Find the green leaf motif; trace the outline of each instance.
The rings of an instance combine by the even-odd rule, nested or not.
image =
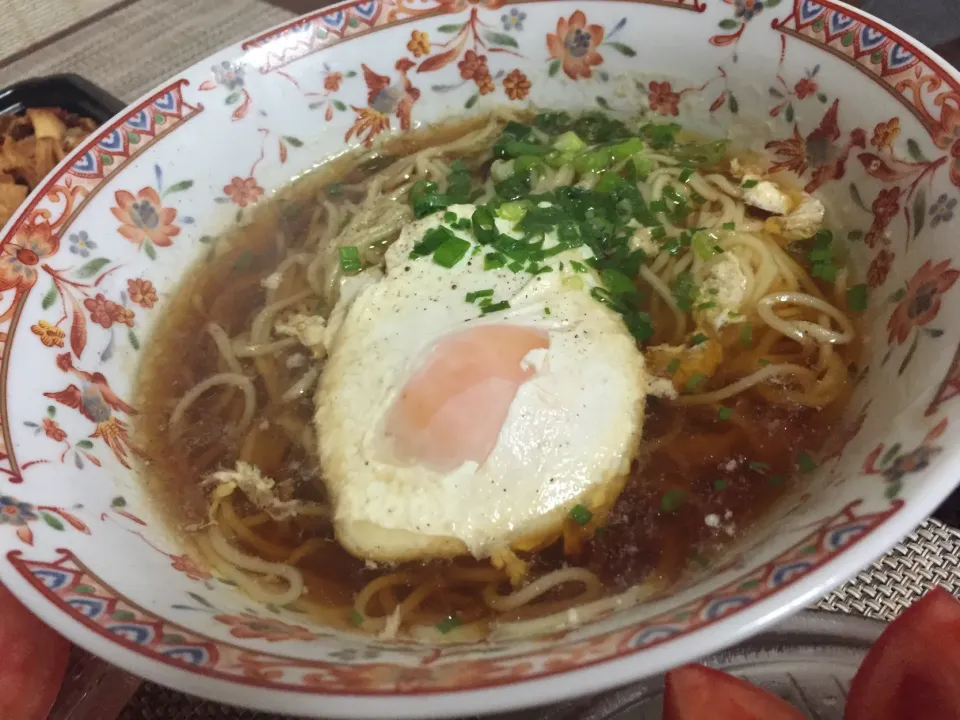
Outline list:
[[[463,28],[463,24],[445,24],[438,27],[436,31],[443,33],[454,33],[458,32]]]
[[[561,66],[561,61],[558,59],[553,59],[550,63],[548,69],[548,75],[551,77],[555,76],[559,70]]]
[[[518,48],[519,46],[515,38],[505,33],[499,32],[485,32],[484,36],[487,41],[493,44],[513,48]]]
[[[303,141],[298,138],[294,136],[285,135],[283,138],[286,142],[292,146],[292,147],[299,148],[303,146]]]
[[[764,7],[769,9],[770,8],[774,7],[780,4],[781,0],[766,0],[768,1],[764,3]]]
[[[793,122],[795,117],[795,113],[793,105],[789,104],[786,109],[785,114],[785,119],[789,122]]]
[[[888,465],[900,452],[903,446],[899,443],[895,443],[884,453],[880,461],[881,467]]]
[[[233,92],[227,96],[225,100],[225,104],[229,105],[234,104],[240,99],[241,94],[238,92]]]
[[[42,309],[46,310],[53,306],[56,300],[57,295],[56,286],[52,285],[48,292],[42,297],[41,304]]]
[[[204,235],[200,237],[198,241],[201,243],[206,244],[212,243],[214,240],[213,236],[208,235]]]
[[[80,440],[75,443],[77,447],[84,450],[90,450],[94,447],[92,441],[85,439]]]
[[[167,644],[178,645],[182,644],[186,642],[185,637],[179,634],[174,633],[170,634],[166,634],[162,636],[162,641]]]
[[[867,208],[857,187],[854,183],[850,183],[849,189],[851,197],[854,202],[858,207],[866,212],[870,213],[871,211]]]
[[[612,41],[603,44],[612,47],[626,57],[633,57],[637,54],[635,50],[629,46],[620,42]]]
[[[478,102],[479,98],[479,94],[474,93],[465,103],[465,108],[468,109],[472,108]]]
[[[357,75],[356,71],[351,70],[344,73],[344,77],[347,78],[352,78],[357,76]]]
[[[739,104],[736,98],[732,92],[728,96],[728,106],[732,114],[737,114],[739,111]]]
[[[46,412],[49,417],[51,418],[55,417],[56,413],[56,407],[52,405],[48,406],[47,407]]]
[[[164,195],[189,190],[193,185],[195,183],[191,180],[185,180],[174,184],[167,189],[164,193]]]
[[[918,343],[920,335],[919,333],[915,333],[912,343],[901,363],[898,369],[898,376],[902,375],[914,357],[918,347]]]
[[[85,584],[80,584],[73,588],[75,592],[82,594],[94,594],[95,591],[93,587]]]
[[[96,275],[101,270],[110,263],[110,260],[106,258],[96,258],[81,266],[77,271],[77,276],[81,278],[90,278]]]
[[[922,187],[916,194],[912,204],[912,211],[914,224],[913,231],[913,238],[916,238],[925,227],[926,215],[927,211],[925,190]]]
[[[140,350],[140,342],[138,338],[133,329],[128,329],[128,339],[132,348],[135,350]]]
[[[117,496],[112,499],[111,504],[111,508],[121,508],[126,507],[127,503],[123,496]]]
[[[113,619],[120,621],[129,621],[135,618],[135,614],[127,610],[116,610],[111,615]]]
[[[333,100],[332,103],[337,111],[346,111],[347,109],[346,104],[339,100]]]
[[[918,162],[926,162],[927,160],[918,143],[915,139],[911,138],[907,140],[907,149],[912,159]]]
[[[60,519],[50,513],[46,512],[41,512],[41,515],[46,524],[55,530],[60,531],[64,531],[64,524],[60,520]]]
[[[597,104],[604,109],[609,110],[610,106],[608,102],[605,98],[601,96],[597,96],[595,99]]]
[[[156,251],[152,243],[148,241],[145,243],[144,248],[147,255],[151,260],[156,260]]]
[[[205,607],[213,609],[213,605],[207,600],[202,596],[196,593],[192,592],[186,593],[194,600]]]
[[[725,30],[733,30],[738,28],[741,24],[741,22],[733,19],[728,18],[723,20],[719,22],[719,27]]]

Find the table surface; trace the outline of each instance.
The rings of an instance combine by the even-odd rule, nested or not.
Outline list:
[[[217,49],[292,17],[331,3],[312,0],[110,0],[6,0],[0,19],[0,36],[17,38],[0,48],[0,87],[30,77],[68,71],[85,77],[117,97],[129,101]],[[931,519],[875,564],[819,603],[820,608],[889,620],[936,583],[960,596],[960,532]],[[51,717],[55,720],[182,720],[221,719],[266,720],[269,716],[202,701],[137,679],[77,649],[61,696]],[[893,22],[927,43],[952,63],[960,65],[960,17],[954,0],[924,0],[908,4],[897,0],[858,0],[852,3]],[[535,712],[524,715],[531,720],[540,716]]]

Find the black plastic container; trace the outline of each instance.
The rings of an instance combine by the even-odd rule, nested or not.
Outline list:
[[[58,107],[81,116],[88,117],[101,125],[125,108],[126,104],[99,87],[77,75],[71,74],[60,74],[28,79],[14,84],[0,90],[0,114],[19,114],[28,108],[45,107]]]

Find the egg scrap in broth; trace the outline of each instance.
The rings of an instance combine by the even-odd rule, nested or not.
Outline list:
[[[246,222],[223,237],[170,300],[142,361],[135,438],[151,459],[145,478],[207,565],[258,600],[310,613],[319,622],[423,640],[469,640],[550,630],[667,590],[688,567],[705,564],[767,511],[802,474],[814,470],[823,440],[847,403],[861,348],[855,319],[866,308],[866,287],[852,282],[841,245],[823,228],[823,204],[766,171],[762,160],[686,133],[678,126],[626,121],[599,113],[522,115],[503,109],[488,116],[393,138],[374,151],[343,156],[256,207]]]

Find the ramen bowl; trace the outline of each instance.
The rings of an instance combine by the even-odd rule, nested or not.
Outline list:
[[[641,679],[731,644],[814,601],[891,546],[930,513],[954,486],[960,464],[960,319],[956,311],[960,176],[960,76],[926,48],[893,28],[841,3],[804,0],[663,0],[507,3],[500,0],[360,0],[319,11],[223,50],[165,83],[109,122],[61,164],[4,230],[0,252],[0,322],[2,326],[0,578],[26,605],[76,644],[147,679],[209,698],[271,711],[312,716],[386,718],[466,715],[547,703]],[[771,168],[794,173],[828,206],[830,226],[847,241],[855,274],[870,289],[864,323],[866,358],[844,417],[788,496],[734,546],[663,598],[623,603],[584,623],[567,622],[529,637],[445,644],[402,642],[321,626],[290,610],[258,604],[189,555],[144,488],[142,463],[131,435],[136,372],[159,316],[186,271],[210,252],[220,232],[249,218],[257,202],[325,159],[399,130],[507,106],[640,113],[763,150]]]

